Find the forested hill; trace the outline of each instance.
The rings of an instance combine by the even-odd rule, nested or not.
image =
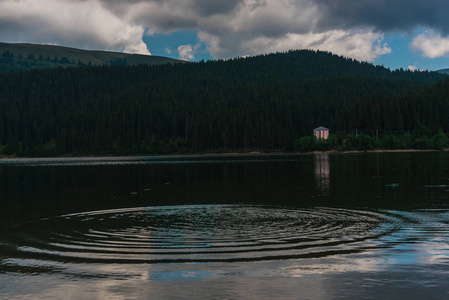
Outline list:
[[[230,60],[155,66],[115,66],[64,68],[26,71],[0,75],[0,146],[0,151],[6,154],[39,155],[78,154],[143,154],[209,151],[261,150],[292,150],[295,138],[311,134],[313,128],[322,125],[330,128],[332,132],[367,128],[411,130],[418,126],[445,126],[444,114],[449,98],[432,90],[440,86],[449,88],[447,80],[431,87],[446,76],[432,72],[391,71],[385,68],[340,57],[329,53],[303,50]],[[414,99],[410,104],[406,101],[410,96]]]
[[[401,69],[392,71],[382,66],[374,66],[373,64],[342,57],[328,52],[315,51],[309,50],[298,50],[285,53],[281,53],[262,55],[246,58],[242,58],[204,63],[199,63],[188,68],[192,71],[209,72],[212,74],[220,73],[221,77],[230,79],[254,81],[273,81],[285,82],[289,80],[301,81],[319,78],[331,78],[345,76],[375,77],[389,79],[402,79],[415,80],[423,82],[433,82],[446,77],[436,72],[414,72],[406,71]]]
[[[142,55],[102,51],[91,51],[65,47],[49,45],[29,44],[18,44],[0,43],[0,72],[27,70],[39,68],[52,68],[61,66],[65,67],[115,65],[133,65],[144,64],[151,65],[182,62],[174,59],[158,56]]]

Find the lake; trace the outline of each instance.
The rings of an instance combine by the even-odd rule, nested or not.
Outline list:
[[[401,153],[377,153],[273,155],[249,155],[142,157],[0,159],[0,298],[9,299],[149,299],[176,299],[185,298],[220,299],[449,299],[449,152],[405,152]]]

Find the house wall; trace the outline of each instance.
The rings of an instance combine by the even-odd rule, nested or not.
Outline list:
[[[322,139],[326,140],[327,139],[329,135],[329,131],[327,130],[316,130],[315,129],[314,134],[317,138],[318,139]]]

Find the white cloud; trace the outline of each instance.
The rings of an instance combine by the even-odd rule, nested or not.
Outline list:
[[[413,72],[417,71],[417,67],[413,65],[409,65],[408,68],[408,70]]]
[[[435,58],[445,56],[449,54],[449,37],[443,37],[438,33],[432,30],[426,32],[415,37],[410,45],[412,49],[420,52],[426,57],[431,58]]]
[[[185,44],[187,45],[182,45],[178,47],[179,59],[184,60],[194,60],[195,58],[194,56],[196,52],[200,46],[200,44],[193,46],[189,44]]]
[[[334,53],[364,61],[372,61],[380,55],[386,54],[391,52],[391,48],[386,43],[382,43],[384,35],[366,30],[366,31],[349,32],[341,30],[333,30],[320,33],[306,33],[302,34],[288,33],[281,37],[276,37],[272,38],[263,36],[243,41],[231,48],[222,46],[223,38],[203,33],[198,34],[200,39],[209,45],[211,55],[215,57],[226,57],[241,53],[244,55],[250,55],[262,53],[287,51],[293,49],[312,49],[330,51]]]
[[[83,1],[48,0],[44,2],[29,0],[2,0],[0,4],[0,40],[7,42],[25,42],[63,45],[91,49],[98,49],[120,51],[143,54],[150,54],[145,43],[141,40],[145,28],[141,25],[137,25],[124,21],[102,6],[100,2],[95,0]]]

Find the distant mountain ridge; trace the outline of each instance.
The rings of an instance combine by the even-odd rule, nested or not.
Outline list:
[[[184,61],[158,56],[133,54],[105,51],[99,51],[85,50],[60,46],[33,44],[22,44],[0,43],[0,72],[14,71],[57,67],[61,66],[65,67],[70,66],[96,65],[100,66],[105,65],[135,65],[144,64],[149,65],[172,64]]]
[[[445,69],[437,70],[436,72],[443,74],[445,74],[449,75],[449,68]]]

